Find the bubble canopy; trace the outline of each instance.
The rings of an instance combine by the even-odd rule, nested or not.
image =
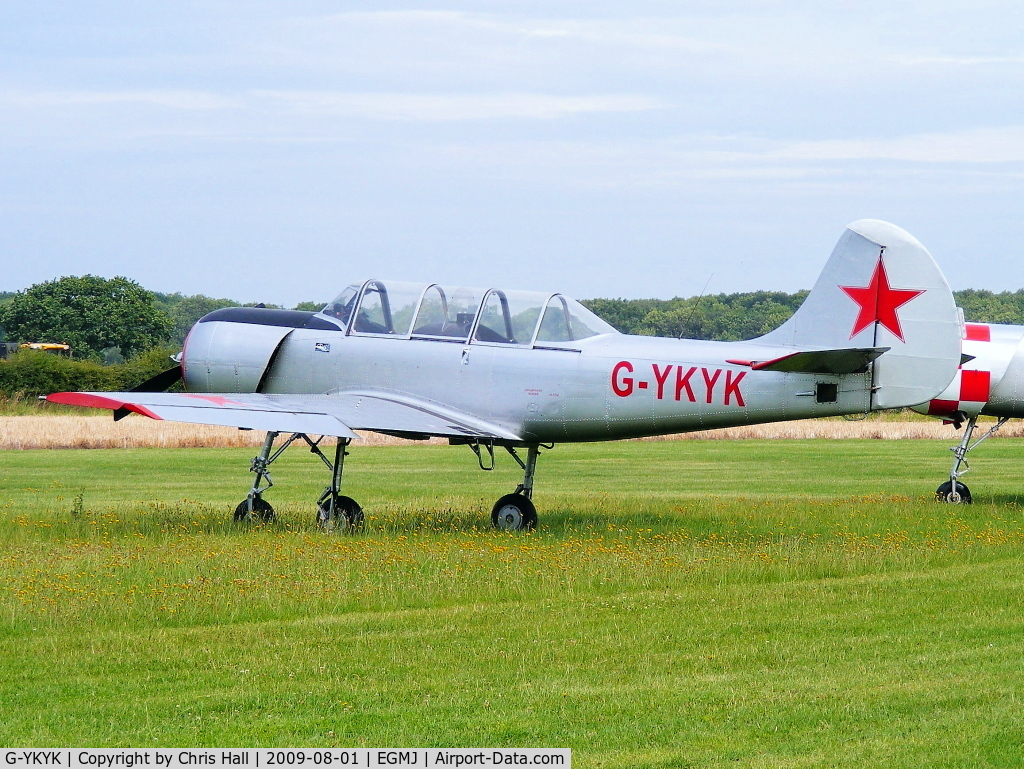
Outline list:
[[[520,346],[561,346],[603,334],[618,334],[616,330],[575,300],[558,293],[516,291],[493,288],[482,289],[386,280],[369,280],[361,284],[352,284],[323,308],[322,313],[343,322],[349,334],[398,338],[410,338]]]

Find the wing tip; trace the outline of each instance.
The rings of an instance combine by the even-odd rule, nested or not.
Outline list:
[[[161,416],[144,406],[96,393],[74,392],[60,392],[46,396],[47,401],[55,403],[82,407],[107,409],[116,412],[120,412],[123,416],[125,411],[139,414],[155,420],[162,420]]]

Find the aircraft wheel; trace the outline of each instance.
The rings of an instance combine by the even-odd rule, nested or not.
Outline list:
[[[956,482],[956,491],[953,490],[953,482],[947,481],[940,485],[936,491],[936,500],[953,504],[972,504],[972,497],[969,488],[964,484],[960,482]]]
[[[236,508],[234,512],[234,522],[250,521],[257,523],[271,523],[276,520],[276,515],[272,506],[260,496],[255,496],[252,501],[252,512],[250,517],[248,506],[248,499],[241,502]]]
[[[537,526],[537,515],[536,510],[531,500],[522,494],[509,494],[500,498],[493,507],[491,516],[492,524],[496,529],[509,531],[532,530]]]
[[[360,505],[351,497],[340,495],[335,498],[335,520],[331,521],[330,514],[329,500],[318,505],[317,516],[317,524],[326,530],[346,530],[350,531],[361,529],[364,523],[364,513]]]

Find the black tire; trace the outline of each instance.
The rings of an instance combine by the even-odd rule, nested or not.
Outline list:
[[[496,529],[510,531],[532,530],[536,528],[537,522],[537,515],[535,507],[530,499],[521,494],[509,494],[500,498],[493,507],[491,517],[492,524]]]
[[[335,520],[331,520],[330,516],[329,499],[318,505],[317,516],[317,524],[326,530],[339,530],[354,531],[363,528],[365,517],[362,508],[355,500],[348,496],[338,495],[335,499]]]
[[[248,499],[242,501],[235,509],[233,518],[235,522],[250,521],[256,523],[273,523],[276,519],[276,515],[272,506],[260,496],[255,496],[252,501],[252,512],[250,517]]]
[[[972,497],[969,488],[964,484],[958,481],[956,485],[957,496],[953,495],[953,485],[952,481],[946,481],[938,487],[935,493],[938,501],[954,504],[972,504]]]

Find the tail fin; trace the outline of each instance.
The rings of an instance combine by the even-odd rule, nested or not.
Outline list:
[[[779,328],[754,341],[806,350],[848,348],[888,348],[873,364],[872,409],[893,408],[915,405],[931,399],[950,383],[960,362],[961,323],[950,288],[928,251],[913,237],[897,226],[878,220],[860,220],[850,224],[838,242],[816,284],[797,312]]]

